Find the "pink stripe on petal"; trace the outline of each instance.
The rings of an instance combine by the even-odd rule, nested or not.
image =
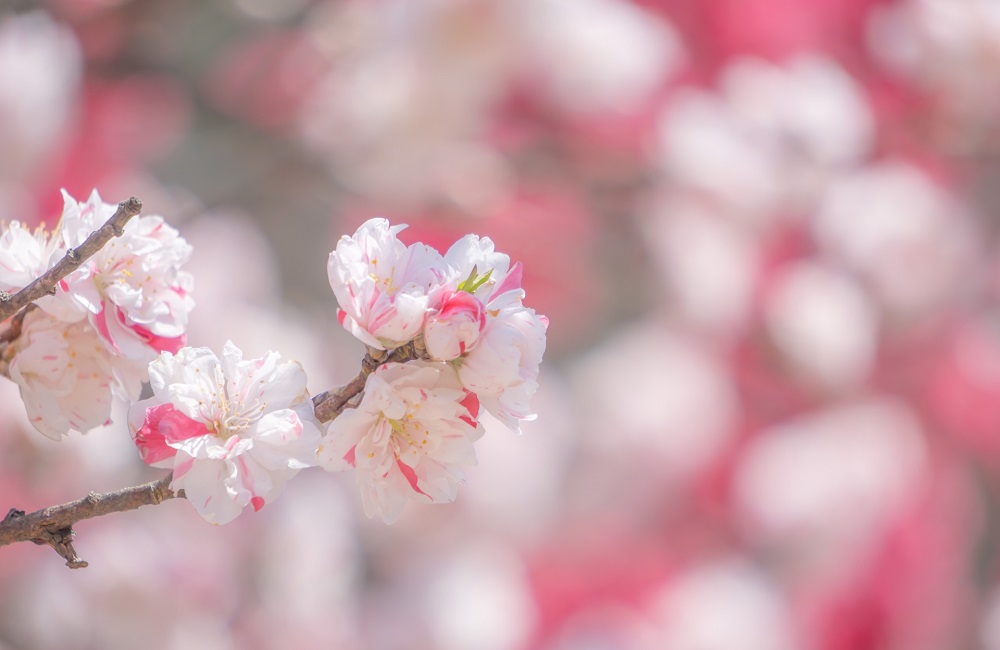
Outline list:
[[[521,288],[522,283],[523,267],[521,262],[517,262],[510,269],[504,279],[493,291],[489,298],[490,300],[508,291]]]
[[[466,397],[459,403],[468,410],[471,420],[465,417],[459,418],[471,424],[469,425],[475,427],[475,421],[479,418],[480,404],[477,394],[467,391],[466,392]]]
[[[369,321],[368,331],[373,333],[397,316],[398,312],[395,306],[390,306],[376,314]]]
[[[106,309],[103,303],[100,311],[94,318],[94,325],[101,337],[105,339],[112,347],[117,352],[121,353],[120,349],[111,337],[107,324],[106,317]]]
[[[382,293],[377,287],[372,292],[369,300],[367,306],[368,311],[372,310]]]
[[[194,461],[193,457],[188,456],[187,458],[183,460],[175,466],[173,474],[175,480],[181,478],[193,467]]]
[[[207,435],[212,433],[204,423],[192,419],[174,408],[173,404],[167,403],[148,409],[146,423],[150,422],[150,415],[154,410],[155,425],[160,433],[164,436],[167,442],[180,442],[192,438]]]
[[[418,478],[413,468],[410,467],[399,460],[397,460],[397,464],[401,472],[415,492],[427,496],[418,486]]]
[[[208,430],[204,424],[193,420],[176,410],[171,403],[157,405],[146,410],[143,426],[135,434],[134,441],[144,462],[151,464],[174,456],[177,452],[168,444],[207,434]]]
[[[172,353],[176,353],[186,345],[186,335],[182,335],[178,337],[162,337],[154,334],[149,330],[137,324],[129,326],[143,342],[158,352],[167,351]]]

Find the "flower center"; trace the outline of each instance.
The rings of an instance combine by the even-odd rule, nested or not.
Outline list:
[[[227,439],[248,429],[266,412],[267,402],[256,398],[249,405],[245,403],[245,397],[241,397],[235,400],[229,395],[229,386],[224,382],[219,382],[217,392],[213,392],[213,397],[208,410],[215,416],[205,419],[210,421],[210,429],[220,438]]]
[[[428,430],[420,421],[413,419],[413,413],[407,413],[402,419],[396,420],[386,418],[394,433],[392,437],[397,448],[401,447],[404,442],[412,448],[418,449],[428,444]]]

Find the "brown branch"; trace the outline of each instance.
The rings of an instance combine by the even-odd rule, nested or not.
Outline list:
[[[156,481],[103,494],[92,493],[81,499],[28,514],[13,508],[0,523],[0,546],[26,541],[49,545],[65,559],[69,568],[83,568],[89,564],[78,556],[72,545],[73,525],[79,521],[118,512],[136,509],[145,505],[156,505],[166,500],[184,496],[183,491],[176,494],[170,489],[172,473]],[[316,416],[322,422],[330,421],[342,412],[353,399],[362,393],[368,376],[380,366],[389,362],[405,362],[425,357],[426,352],[421,341],[415,341],[391,351],[369,349],[362,362],[362,370],[352,381],[335,391],[326,391],[313,397]]]
[[[402,363],[424,357],[427,353],[421,341],[417,340],[389,351],[369,348],[362,362],[362,371],[347,384],[334,391],[325,391],[312,398],[317,419],[324,423],[332,420],[338,416],[352,399],[363,392],[368,376],[380,366],[389,362],[397,362]]]
[[[41,276],[15,294],[0,291],[0,323],[26,306],[43,297],[55,293],[58,282],[77,269],[87,259],[96,253],[113,238],[121,235],[126,223],[141,212],[142,204],[138,198],[132,197],[120,203],[115,213],[97,230],[91,233],[84,242],[75,248],[68,249],[63,258]]]
[[[31,312],[36,306],[30,305],[16,314],[10,321],[8,329],[0,333],[0,351],[5,346],[18,339],[22,333],[23,321],[27,314]]]
[[[73,524],[82,520],[138,508],[145,505],[155,505],[177,496],[169,487],[172,477],[171,473],[156,481],[103,494],[92,493],[81,499],[60,505],[50,507],[28,514],[13,508],[0,523],[0,546],[25,541],[50,545],[63,557],[70,568],[84,568],[88,563],[79,558],[72,546]]]
[[[184,496],[183,491],[175,494],[170,488],[172,473],[152,482],[102,494],[92,493],[81,499],[29,513],[12,508],[0,522],[0,546],[26,541],[51,546],[66,562],[70,568],[84,568],[89,564],[80,558],[73,547],[73,526],[76,522],[113,513],[136,509],[145,505],[156,505],[166,500]],[[14,295],[0,291],[0,322],[21,312],[10,324],[8,330],[0,335],[0,346],[8,344],[20,335],[21,319],[33,302],[47,295],[54,294],[58,283],[96,253],[114,237],[122,235],[126,223],[141,212],[142,204],[137,197],[120,202],[114,215],[80,245],[67,251],[64,257],[45,273]],[[362,370],[351,382],[334,391],[326,391],[313,397],[316,417],[323,423],[336,418],[352,400],[362,394],[368,377],[380,366],[388,362],[403,362],[426,357],[426,351],[421,339],[390,351],[369,349],[362,362]]]

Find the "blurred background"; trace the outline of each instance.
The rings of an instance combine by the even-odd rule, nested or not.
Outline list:
[[[76,547],[91,567],[70,572],[51,550],[24,543],[0,549],[0,648],[197,649],[277,648],[499,650],[1000,650],[1000,5],[993,0],[510,0],[0,0],[0,218],[55,223],[61,208],[60,187],[83,199],[95,186],[109,203],[139,195],[148,214],[162,214],[194,245],[195,310],[188,341],[218,349],[228,337],[253,355],[272,348],[305,364],[314,393],[347,381],[357,372],[363,348],[338,326],[324,265],[337,239],[373,215],[411,225],[402,237],[441,248],[472,231],[525,264],[526,303],[552,320],[533,421],[519,438],[490,420],[467,484],[451,506],[411,506],[393,527],[363,517],[352,477],[305,470],[267,509],[213,529],[182,501],[80,523]],[[0,384],[0,508],[34,509],[156,478],[141,462],[121,424],[54,443],[29,429],[13,383]]]

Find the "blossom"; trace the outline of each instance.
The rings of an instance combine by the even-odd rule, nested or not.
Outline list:
[[[523,305],[522,270],[520,263],[512,264],[508,255],[496,251],[492,240],[470,234],[455,242],[443,256],[425,245],[404,246],[395,235],[406,226],[392,226],[384,219],[370,219],[351,238],[343,237],[330,257],[328,277],[341,306],[339,316],[342,324],[368,345],[381,349],[400,346],[420,336],[431,360],[449,362],[456,369],[463,388],[477,395],[484,407],[513,430],[519,431],[518,420],[533,419],[527,402],[537,389],[538,367],[544,351],[547,320]]]
[[[160,216],[137,216],[127,223],[121,236],[109,242],[79,269],[64,280],[63,288],[71,301],[84,311],[114,353],[148,362],[163,350],[175,352],[184,345],[188,315],[194,304],[190,294],[193,283],[191,276],[179,268],[190,257],[191,247]],[[66,246],[74,248],[115,213],[116,205],[103,203],[95,189],[86,202],[80,203],[64,191],[64,207],[61,233]]]
[[[84,431],[107,423],[110,414],[113,388],[118,381],[111,360],[106,353],[95,330],[84,321],[69,323],[55,319],[41,310],[33,310],[24,317],[20,335],[5,351],[5,357],[9,359],[7,374],[18,386],[31,424],[42,434],[57,441],[71,428]],[[137,382],[133,389],[138,393],[139,386]]]
[[[474,346],[486,324],[486,304],[495,297],[510,290],[520,290],[521,276],[520,263],[511,268],[509,256],[496,252],[493,242],[489,238],[467,235],[451,246],[442,258],[443,266],[436,276],[442,287],[431,292],[437,299],[427,305],[423,328],[424,342],[431,358],[437,360],[453,360],[464,354]]]
[[[522,269],[520,263],[512,264],[508,255],[496,251],[492,240],[469,234],[453,244],[443,256],[433,249],[420,245],[406,247],[395,236],[406,226],[390,226],[386,219],[371,219],[351,237],[343,237],[331,254],[328,269],[330,281],[340,305],[339,321],[366,344],[381,349],[397,347],[419,337],[431,360],[449,362],[458,374],[462,388],[476,394],[486,408],[516,432],[519,428],[518,420],[533,419],[527,402],[537,389],[538,368],[544,349],[547,320],[523,306]]]
[[[461,466],[476,465],[473,443],[484,431],[477,421],[478,403],[476,397],[460,385],[451,367],[447,364],[417,361],[407,364],[389,363],[380,367],[367,379],[363,398],[358,407],[346,410],[334,419],[318,450],[319,464],[330,471],[355,470],[366,514],[371,517],[378,512],[388,524],[398,518],[408,499],[434,503],[453,501],[464,476]]]
[[[329,257],[328,272],[330,283],[339,304],[338,317],[342,325],[365,344],[378,349],[392,348],[407,343],[420,333],[427,312],[445,289],[447,267],[438,251],[422,244],[406,246],[395,237],[406,225],[392,226],[384,219],[371,219],[362,225],[352,237],[343,236]]]
[[[509,256],[495,251],[494,243],[487,237],[481,238],[474,235],[467,235],[451,246],[444,256],[444,260],[450,267],[452,277],[458,279],[460,283],[456,288],[471,294],[484,303],[488,303],[505,292],[521,288],[521,267],[520,262],[511,267]]]
[[[275,498],[283,484],[301,469],[315,465],[315,451],[321,434],[306,387],[306,374],[298,362],[281,360],[279,353],[269,352],[259,359],[244,360],[241,350],[228,341],[220,358],[207,348],[183,348],[176,353],[164,352],[148,366],[153,397],[134,404],[129,411],[129,428],[146,464],[174,470],[171,490],[183,490],[200,515],[212,524],[224,524],[234,519],[248,503],[257,511]]]
[[[468,235],[452,245],[445,255],[452,277],[462,279],[456,286],[457,292],[447,294],[438,311],[427,318],[424,334],[428,353],[434,359],[453,360],[463,386],[477,395],[483,407],[513,430],[519,431],[519,420],[534,420],[527,403],[537,389],[538,368],[545,348],[548,320],[522,305],[525,293],[521,287],[522,269],[520,262],[511,266],[508,255],[497,252],[491,239]]]
[[[458,375],[463,386],[477,395],[483,407],[512,430],[519,432],[519,421],[536,419],[527,403],[536,391],[539,367],[545,348],[548,319],[523,306],[520,299],[524,292],[509,291],[489,304],[489,317],[475,347],[458,362]]]
[[[42,227],[30,232],[25,224],[15,220],[10,223],[0,236],[0,289],[8,291],[16,291],[26,286],[47,270],[53,261],[54,241]]]
[[[55,293],[35,302],[40,309],[25,318],[19,337],[4,348],[4,373],[19,385],[32,424],[42,433],[57,440],[71,428],[84,431],[107,422],[113,395],[131,400],[138,399],[146,374],[146,364],[161,350],[176,350],[183,344],[188,312],[194,304],[189,296],[192,280],[180,267],[190,255],[190,247],[159,217],[133,217],[124,231],[57,284]],[[41,228],[31,232],[19,221],[11,222],[0,234],[0,289],[14,293],[34,281],[114,214],[116,206],[103,203],[95,190],[84,204],[64,192],[64,210],[59,225],[50,233]]]
[[[0,289],[13,293],[22,289],[39,277],[56,263],[65,253],[66,249],[57,233],[50,233],[43,228],[37,228],[31,232],[24,223],[14,220],[0,234]],[[54,296],[45,296],[36,302],[38,306],[60,320],[73,321],[83,318],[84,313],[73,305],[67,302],[58,293]]]
[[[431,358],[438,360],[451,360],[459,357],[474,346],[486,324],[486,307],[470,293],[449,291],[444,294],[441,307],[436,313],[428,317],[424,325],[424,339],[426,348]]]

